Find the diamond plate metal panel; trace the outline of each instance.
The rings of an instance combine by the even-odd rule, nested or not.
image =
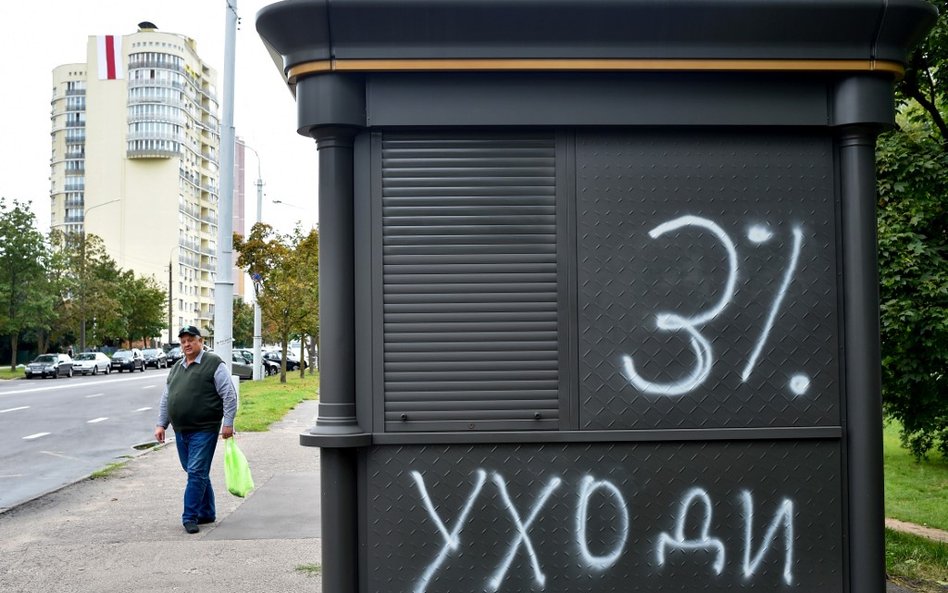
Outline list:
[[[580,425],[584,429],[636,429],[839,425],[839,389],[836,235],[832,140],[827,134],[691,131],[579,134],[577,141],[578,290]]]
[[[366,561],[368,593],[523,591],[672,592],[777,591],[841,591],[843,550],[839,445],[829,441],[789,442],[756,442],[580,444],[374,447],[367,453]]]

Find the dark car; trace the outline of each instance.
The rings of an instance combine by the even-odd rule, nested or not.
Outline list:
[[[121,372],[126,370],[132,372],[139,370],[143,372],[145,371],[144,357],[141,351],[136,348],[128,350],[118,350],[112,356],[111,367],[113,371]]]
[[[179,360],[184,356],[180,346],[175,346],[168,351],[166,355],[167,356],[168,366],[172,365]]]
[[[307,365],[305,361],[301,362],[289,355],[287,357],[286,369],[290,371],[299,370],[301,365],[305,369]],[[282,359],[280,351],[271,351],[273,352],[268,352],[263,355],[265,360],[269,360],[274,362],[278,365],[280,365]]]
[[[73,377],[73,363],[71,357],[66,354],[44,354],[39,356],[31,362],[25,368],[25,378],[30,379],[37,376],[42,378],[48,376],[55,379],[60,376]]]
[[[168,358],[165,352],[161,349],[155,348],[142,350],[142,354],[144,358],[144,363],[146,367],[153,366],[157,369],[166,368],[169,366]]]

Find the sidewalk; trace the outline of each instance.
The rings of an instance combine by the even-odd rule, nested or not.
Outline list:
[[[320,579],[295,569],[320,562],[318,472],[318,449],[300,447],[297,435],[313,424],[318,402],[307,400],[266,433],[242,433],[236,437],[251,465],[257,489],[244,500],[227,493],[223,473],[223,447],[219,447],[211,473],[218,506],[218,524],[202,526],[199,534],[187,535],[180,525],[181,499],[185,479],[173,443],[136,458],[107,479],[85,480],[25,504],[0,515],[0,589],[5,593],[34,593],[45,590],[66,593],[137,593],[196,592],[222,590],[243,593],[320,592]]]
[[[902,521],[895,519],[885,518],[885,527],[897,531],[921,537],[923,537],[943,543],[948,544],[948,531],[946,531],[930,527]]]
[[[298,571],[296,567],[320,562],[318,450],[299,446],[298,435],[313,424],[318,402],[305,401],[266,433],[242,433],[237,440],[250,462],[257,488],[246,500],[231,496],[224,485],[222,448],[218,450],[212,473],[218,508],[218,523],[201,527],[199,535],[187,535],[180,526],[181,500],[185,479],[172,444],[130,460],[126,466],[106,479],[82,481],[0,514],[0,592],[5,593],[35,593],[43,590],[64,593],[147,593],[223,591],[242,593],[321,592],[320,577]],[[887,593],[911,593],[895,584],[887,583]]]

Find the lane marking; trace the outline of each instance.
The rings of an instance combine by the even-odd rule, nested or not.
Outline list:
[[[143,389],[151,389],[157,387],[154,385],[146,385],[148,386],[144,386]]]
[[[59,458],[76,461],[83,461],[82,459],[54,452],[48,451],[40,451],[41,454],[43,454]]]
[[[85,398],[93,398],[100,397],[106,395],[103,393],[96,393],[98,394],[93,394],[85,396]]]
[[[27,409],[31,406],[21,406],[19,407],[11,408],[3,410],[0,410],[0,414],[15,411]]]
[[[148,411],[152,409],[152,407],[143,407],[136,410],[134,411],[137,412],[141,412]]]
[[[89,423],[98,423],[104,421],[108,419],[108,417],[101,417],[93,419],[92,419],[86,422]]]
[[[0,479],[13,479],[20,478],[24,476],[24,474],[7,474],[5,475],[0,475]]]
[[[39,432],[41,433],[37,433],[30,435],[22,437],[23,440],[31,440],[43,437],[48,435],[52,433],[46,432]]]
[[[139,376],[124,378],[112,378],[95,381],[84,380],[81,382],[83,386],[95,386],[122,382],[137,381],[145,381],[164,380],[164,376],[168,371],[164,370],[160,376],[156,376],[154,372],[144,376]],[[77,384],[76,382],[65,384],[61,384],[53,386],[39,387],[6,391],[0,391],[0,397],[8,395],[60,390],[65,389],[75,389]]]

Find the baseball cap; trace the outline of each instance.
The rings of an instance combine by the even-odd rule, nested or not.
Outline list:
[[[181,328],[177,337],[181,337],[182,335],[187,334],[198,337],[202,337],[200,330],[196,327],[192,325],[188,325]]]

